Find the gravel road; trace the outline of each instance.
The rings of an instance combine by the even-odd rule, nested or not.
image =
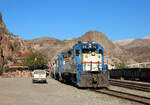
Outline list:
[[[94,92],[89,91],[86,89],[78,89],[75,87],[61,83],[53,79],[49,78],[48,80],[48,84],[32,84],[32,79],[30,78],[1,78],[0,81],[0,105],[143,105],[141,104],[140,104],[122,99],[117,98],[102,94],[97,94]]]

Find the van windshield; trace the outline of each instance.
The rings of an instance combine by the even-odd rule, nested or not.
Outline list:
[[[45,74],[45,71],[35,71],[34,74]]]

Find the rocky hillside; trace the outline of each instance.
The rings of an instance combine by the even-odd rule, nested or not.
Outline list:
[[[8,58],[12,57],[10,58],[12,58],[16,56],[18,56],[23,53],[26,52],[28,52],[29,51],[25,43],[22,39],[17,36],[16,36],[9,32],[5,25],[5,24],[2,19],[2,15],[0,12],[0,67],[1,69],[6,65],[8,64]]]
[[[43,38],[39,38],[31,40],[25,40],[26,44],[27,42],[28,47],[34,51],[39,51],[45,54],[50,58],[54,58],[53,57],[58,55],[61,51],[65,49],[65,47],[67,48],[70,46],[64,41],[59,40],[49,37],[41,37]]]
[[[146,36],[142,39],[134,39],[128,43],[126,42],[129,40],[125,40],[119,41],[114,42],[115,44],[120,46],[127,50],[128,52],[129,53],[130,53],[137,62],[150,62],[150,36]],[[127,43],[123,45],[122,43]]]
[[[81,37],[76,39],[64,40],[63,41],[48,37],[40,38],[32,40],[25,41],[27,42],[29,46],[32,46],[32,49],[41,51],[42,52],[49,56],[50,60],[51,59],[55,58],[58,54],[62,52],[62,51],[70,48],[77,43],[79,42],[77,41],[93,41],[100,44],[104,47],[105,51],[105,61],[107,61],[112,64],[114,64],[116,62],[124,61],[129,63],[134,62],[135,62],[127,52],[122,48],[117,45],[113,44],[103,33],[96,31],[90,31],[86,33]]]
[[[136,39],[129,39],[127,40],[119,40],[114,42],[114,44],[116,44],[120,46],[124,46],[129,44],[131,42],[135,40]]]

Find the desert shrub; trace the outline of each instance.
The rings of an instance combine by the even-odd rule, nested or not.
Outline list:
[[[10,72],[12,70],[8,67],[6,67],[5,70],[5,72]]]
[[[128,68],[127,64],[124,62],[118,62],[120,63],[116,63],[115,66],[116,69]]]
[[[8,56],[7,59],[8,60],[12,62],[13,60],[12,56]]]
[[[48,68],[48,58],[44,55],[43,54],[38,52],[35,52],[33,53],[29,56],[25,58],[23,62],[23,66],[28,66],[30,70],[31,68],[31,70],[38,69],[44,69]]]

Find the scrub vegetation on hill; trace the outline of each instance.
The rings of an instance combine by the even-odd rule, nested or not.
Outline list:
[[[48,60],[46,56],[39,52],[33,52],[32,54],[25,58],[23,62],[23,66],[28,66],[30,70],[39,69],[44,69],[48,68]]]

